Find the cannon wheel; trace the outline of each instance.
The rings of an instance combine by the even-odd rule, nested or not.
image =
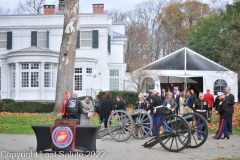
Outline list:
[[[191,115],[193,118],[193,120],[188,122],[189,125],[191,130],[191,142],[189,143],[189,147],[191,148],[195,148],[199,147],[204,144],[208,137],[208,125],[204,117],[199,114],[195,113],[186,113],[188,114],[184,114],[183,117]],[[197,139],[199,138],[197,132],[198,134],[197,127],[198,129],[197,123],[198,121],[202,121],[204,124],[201,126],[205,126],[205,131],[202,131],[203,137],[203,139]],[[199,127],[201,127],[200,125]]]
[[[116,110],[109,116],[107,124],[109,126],[107,127],[110,135],[114,140],[118,142],[122,142],[128,140],[131,136],[133,132],[134,124],[132,117],[125,111],[123,110]]]
[[[166,150],[172,152],[178,152],[182,150],[187,147],[191,140],[191,135],[190,128],[186,120],[181,117],[177,115],[171,114],[173,115],[168,115],[163,118],[160,122],[157,128],[157,137],[159,140],[160,145]],[[169,129],[167,130],[163,130],[161,126],[162,126],[165,125]]]
[[[151,115],[146,111],[142,109],[137,109],[132,112],[132,114],[139,113],[137,117],[135,118],[134,119],[134,130],[132,136],[137,139],[143,139],[149,136],[150,133],[152,132],[153,122]]]

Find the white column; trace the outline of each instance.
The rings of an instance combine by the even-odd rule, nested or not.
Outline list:
[[[39,77],[40,83],[40,100],[44,100],[45,99],[44,94],[45,96],[44,91],[44,68],[45,62],[41,62],[40,65],[40,79]]]
[[[19,100],[19,92],[21,80],[20,77],[20,73],[19,62],[16,62],[15,65],[15,100]],[[10,78],[12,78],[11,75]]]

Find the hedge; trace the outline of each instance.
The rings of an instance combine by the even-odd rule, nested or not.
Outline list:
[[[4,101],[0,101],[0,111],[1,113],[4,109],[6,104]]]
[[[15,113],[16,112],[23,112],[34,113],[39,112],[37,113],[48,112],[52,112],[54,107],[54,103],[47,103],[45,104],[37,102],[14,102],[6,104],[4,109],[1,110],[2,102],[0,104],[0,111],[11,112]]]
[[[128,91],[109,91],[112,95],[112,99],[116,102],[116,96],[119,94],[121,94],[126,104],[126,106],[131,108],[135,107],[136,102],[138,99],[139,92],[138,94],[138,92]],[[100,91],[98,95],[99,98],[101,98],[107,91]]]
[[[2,99],[0,100],[6,103],[6,104],[11,103],[16,101],[12,99]]]

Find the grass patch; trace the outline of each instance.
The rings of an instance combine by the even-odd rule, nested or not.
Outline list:
[[[56,116],[49,114],[38,114],[20,113],[14,113],[16,114],[10,113],[12,114],[0,114],[0,134],[34,134],[34,132],[31,127],[32,125],[43,124],[54,124],[54,120],[62,117],[60,116]],[[93,118],[92,116],[92,124],[95,125],[100,125],[98,121],[98,116],[94,116]]]

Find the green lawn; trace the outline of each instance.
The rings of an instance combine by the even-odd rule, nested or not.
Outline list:
[[[31,127],[32,125],[41,124],[53,124],[55,119],[61,118],[61,116],[54,116],[50,114],[0,114],[0,134],[34,134],[34,133]],[[100,125],[98,122],[98,118],[99,117],[95,116],[92,119],[92,124],[95,125]]]

